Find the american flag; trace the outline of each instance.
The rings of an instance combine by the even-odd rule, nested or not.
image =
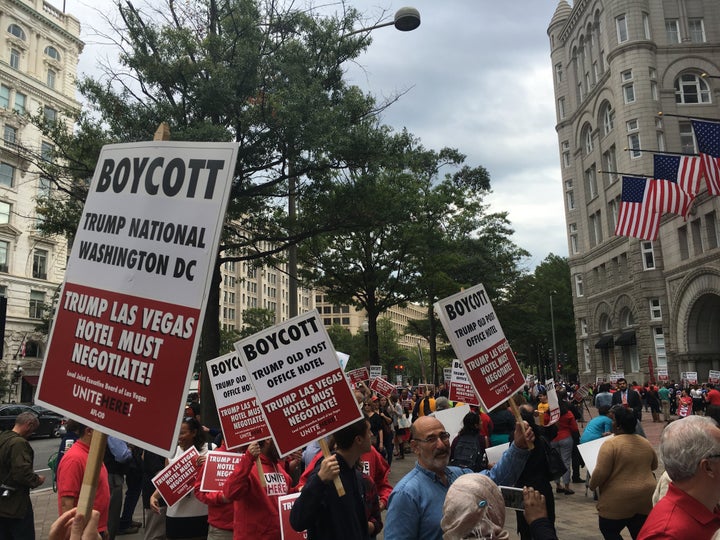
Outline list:
[[[696,120],[692,120],[692,125],[703,165],[703,172],[706,180],[708,192],[713,195],[720,195],[720,123]]]
[[[622,183],[621,203],[617,222],[614,233],[618,236],[627,236],[651,241],[656,239],[659,228],[660,214],[656,209],[656,195],[655,190],[657,182],[644,178],[623,176]]]
[[[699,193],[702,174],[702,163],[700,158],[695,156],[671,155],[656,153],[654,156],[654,178],[676,182],[682,190],[694,197]]]
[[[653,207],[661,216],[666,213],[671,213],[680,215],[686,218],[690,210],[693,197],[689,194],[682,190],[676,182],[662,179],[650,179],[652,197],[652,203]]]

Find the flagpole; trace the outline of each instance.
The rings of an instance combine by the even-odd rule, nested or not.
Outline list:
[[[696,116],[682,115],[669,113],[665,113],[660,110],[657,114],[661,117],[665,116],[670,117],[683,118],[713,122],[720,122],[720,119],[716,118],[712,118]]]
[[[700,155],[696,153],[673,152],[667,151],[654,150],[644,149],[638,149],[626,147],[622,150],[627,151],[641,152],[648,153],[659,154],[674,155],[683,156],[696,157]]]
[[[614,171],[610,171],[598,170],[597,172],[600,174],[614,174],[624,176],[632,176],[650,178],[655,178],[653,177],[655,176],[642,173],[633,173]]]

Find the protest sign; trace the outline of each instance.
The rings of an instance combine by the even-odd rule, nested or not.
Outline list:
[[[349,355],[345,353],[340,352],[336,352],[341,368],[343,371],[346,369],[349,359]]]
[[[370,377],[369,372],[367,367],[362,367],[349,371],[346,375],[350,385],[354,388],[362,382],[369,381]]]
[[[524,377],[499,323],[483,286],[478,285],[435,303],[434,307],[458,358],[463,364],[470,380],[486,409],[489,412],[511,397],[524,386]]]
[[[717,384],[720,382],[720,371],[716,370],[709,370],[708,380],[710,383]]]
[[[549,422],[544,425],[550,425],[555,423],[559,420],[560,416],[559,402],[553,379],[546,379],[546,388],[549,408],[548,411],[550,418]]]
[[[597,459],[600,447],[608,440],[614,436],[610,435],[608,436],[599,438],[589,442],[580,444],[577,447],[585,463],[585,467],[589,475],[592,475],[597,462]]]
[[[168,505],[173,506],[187,494],[193,490],[198,470],[196,463],[199,453],[195,447],[191,446],[190,448],[152,478],[152,482]]]
[[[371,381],[370,385],[370,389],[374,391],[378,394],[382,396],[389,397],[392,393],[396,391],[396,387],[386,380],[380,377],[377,377]]]
[[[624,378],[624,372],[611,372],[608,379],[610,383],[616,384],[619,379]]]
[[[669,381],[669,377],[668,373],[667,368],[657,368],[656,372],[657,374],[658,381],[665,381],[665,382]]]
[[[469,405],[465,404],[460,406],[450,408],[432,413],[434,417],[438,419],[443,425],[446,431],[451,434],[450,444],[454,439],[463,427],[463,419],[471,410]]]
[[[169,454],[175,446],[199,337],[237,154],[237,143],[190,143],[153,141],[103,146],[74,241],[39,382],[36,402],[60,411],[96,429],[158,453]],[[152,422],[138,420],[152,417]]]
[[[458,360],[453,360],[449,391],[449,400],[466,403],[472,405],[480,405],[479,399],[466,373],[462,363]]]
[[[378,378],[382,376],[382,366],[378,365],[370,365],[369,370],[369,377],[371,381],[376,378]]]
[[[248,337],[235,343],[235,347],[248,373],[256,395],[279,452],[283,456],[363,418],[353,392],[348,385],[326,330],[316,311],[311,311]]]
[[[698,383],[698,379],[697,372],[685,372],[685,377],[688,382],[688,383],[693,384],[693,385]]]
[[[210,383],[215,400],[225,444],[228,449],[233,449],[257,440],[269,438],[270,432],[257,402],[254,390],[249,380],[249,375],[240,360],[236,351],[206,362]]]
[[[443,370],[443,380],[446,384],[450,383],[452,375],[452,367],[444,367]]]
[[[281,540],[303,540],[307,538],[307,531],[298,532],[293,529],[290,523],[290,513],[294,503],[300,495],[300,493],[295,493],[293,494],[280,496],[278,499],[278,511],[280,519]]]
[[[232,473],[244,455],[232,452],[211,451],[207,453],[200,485],[200,491],[206,492],[221,491],[226,480]]]
[[[490,447],[486,448],[485,451],[487,458],[488,464],[494,464],[498,462],[501,458],[504,453],[509,447],[510,443],[504,443]]]

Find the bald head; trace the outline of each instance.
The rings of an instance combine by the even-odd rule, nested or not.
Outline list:
[[[437,418],[430,416],[421,416],[411,425],[411,438],[426,438],[424,434],[433,430],[438,429],[444,431],[444,426]]]

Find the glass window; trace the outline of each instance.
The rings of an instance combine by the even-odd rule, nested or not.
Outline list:
[[[633,77],[632,72],[632,70],[627,70],[622,72],[621,73],[621,78],[622,82],[625,82],[632,81]]]
[[[0,85],[0,107],[7,109],[9,108],[10,98],[10,88],[4,85]]]
[[[578,231],[576,223],[571,223],[568,227],[569,228],[570,250],[571,254],[579,254]]]
[[[598,191],[596,175],[596,168],[594,164],[585,171],[585,186],[588,199],[592,199],[598,195]]]
[[[623,86],[623,90],[624,102],[628,104],[635,102],[634,84],[628,84]]]
[[[19,69],[20,65],[20,51],[14,48],[11,48],[10,53],[10,64],[11,68],[15,69]]]
[[[588,334],[588,330],[587,321],[585,318],[580,318],[579,321],[580,334],[581,336],[585,336]]]
[[[5,142],[13,144],[17,141],[17,129],[8,125],[4,125],[3,138]]]
[[[644,37],[646,39],[651,39],[650,25],[649,14],[644,12],[642,14]]]
[[[706,41],[704,29],[704,23],[702,18],[692,18],[688,20],[688,26],[690,37],[690,41],[694,43],[703,43]]]
[[[11,24],[8,28],[8,32],[14,36],[24,41],[26,40],[26,35],[22,28],[16,24]]]
[[[47,85],[49,88],[54,89],[55,87],[56,79],[56,75],[57,75],[56,71],[52,69],[48,69],[47,72]]]
[[[610,103],[606,102],[603,107],[602,119],[603,125],[603,131],[604,135],[608,135],[614,128],[615,112]]]
[[[60,54],[56,48],[52,46],[47,46],[44,51],[46,55],[55,60],[60,61],[61,59]]]
[[[54,146],[51,144],[43,141],[41,144],[41,158],[45,161],[51,162],[53,160],[54,150]]]
[[[641,153],[640,138],[639,134],[635,133],[628,135],[628,147],[630,151],[631,158],[633,159],[641,157]]]
[[[593,149],[592,130],[591,126],[588,124],[586,124],[583,129],[583,133],[582,137],[584,146],[584,150],[586,155],[591,153]]]
[[[567,189],[566,187],[566,198],[567,206],[568,210],[574,210],[575,208],[575,204],[574,193],[573,189]]]
[[[560,120],[563,120],[565,117],[565,99],[566,98],[562,97],[558,99],[558,115]]]
[[[9,187],[14,187],[14,176],[15,168],[7,163],[0,163],[0,184]]]
[[[686,73],[677,78],[674,83],[675,91],[676,103],[687,104],[710,103],[711,99],[710,89],[706,81],[702,78],[695,74],[690,73]]]
[[[590,242],[591,246],[593,247],[600,244],[603,240],[602,230],[601,225],[601,215],[600,210],[589,217],[589,221],[590,227],[589,226]]]
[[[693,129],[690,121],[678,121],[681,146],[681,153],[691,154],[696,153],[696,147]]]
[[[57,111],[51,107],[45,106],[44,109],[44,118],[49,122],[55,122],[57,118]]]
[[[47,279],[47,264],[48,254],[47,250],[37,249],[33,253],[33,263],[32,274],[33,278],[40,279]]]
[[[26,109],[25,110],[26,104],[26,95],[16,91],[15,95],[14,106],[13,110],[20,114],[24,114]]]
[[[11,206],[9,203],[0,201],[0,223],[5,224],[10,222],[10,218]]]
[[[9,254],[9,242],[5,241],[0,241],[0,272],[4,273],[8,273],[8,266],[9,262],[8,258]]]
[[[568,141],[562,141],[561,146],[563,166],[566,168],[570,166],[570,146]]]
[[[51,192],[51,182],[49,178],[40,176],[38,182],[38,196],[42,198],[43,197],[48,197]],[[234,303],[234,293],[230,293],[232,296]]]
[[[653,320],[658,320],[662,319],[662,312],[660,300],[659,298],[650,298],[649,302],[650,306],[650,318]]]
[[[689,251],[687,230],[687,226],[685,225],[678,228],[678,239],[680,252],[680,256],[681,260],[685,260],[689,258]]]
[[[581,274],[577,274],[574,276],[576,297],[583,297],[584,295],[583,279]]]
[[[608,184],[612,184],[614,182],[618,179],[617,169],[616,152],[615,147],[613,144],[607,151],[603,153],[602,160],[602,166],[608,180]]]
[[[41,291],[30,291],[29,312],[29,317],[35,319],[39,319],[43,316],[45,297],[45,293]]]
[[[653,330],[654,339],[656,355],[656,366],[667,368],[667,359],[665,343],[664,339],[664,335],[662,327],[654,327]]]
[[[694,254],[697,256],[703,253],[703,249],[701,227],[701,221],[699,218],[691,221],[691,228]]]
[[[591,358],[589,345],[587,340],[582,340],[581,343],[583,349],[584,365],[586,373],[591,371]]]
[[[608,229],[609,229],[609,234],[613,235],[616,227],[618,218],[619,210],[619,204],[617,199],[612,199],[608,204],[608,213],[610,221]]]
[[[666,19],[665,21],[666,37],[669,44],[675,44],[680,43],[681,39],[679,27],[679,19]]]
[[[652,242],[648,241],[641,242],[641,249],[642,253],[643,263],[644,270],[648,270],[655,269],[654,253],[653,248]]]
[[[705,218],[705,222],[706,232],[708,240],[708,249],[713,249],[718,247],[717,220],[715,210],[706,214]]]
[[[556,82],[559,83],[563,81],[564,79],[564,72],[562,64],[563,63],[559,63],[555,65],[555,70]]]
[[[628,40],[628,29],[626,17],[625,15],[621,15],[616,17],[616,21],[617,37],[619,44]]]

